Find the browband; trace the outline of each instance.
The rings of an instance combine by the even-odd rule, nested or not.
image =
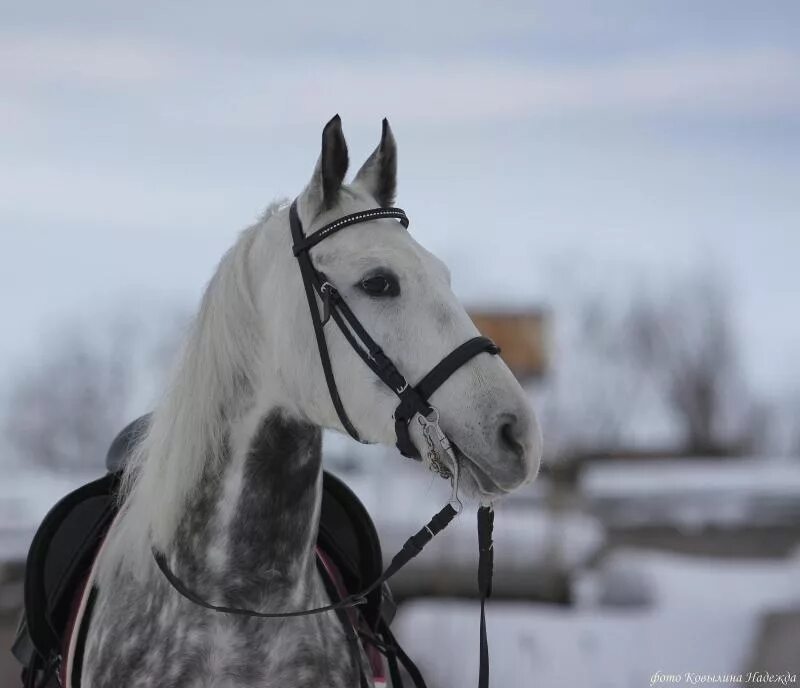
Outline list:
[[[394,218],[399,220],[405,229],[409,226],[409,220],[404,211],[398,208],[388,207],[390,208],[376,208],[349,214],[329,223],[310,235],[304,236],[298,241],[296,236],[293,247],[293,252],[296,257],[301,252],[306,251],[329,236],[343,228],[361,222],[387,218]]]

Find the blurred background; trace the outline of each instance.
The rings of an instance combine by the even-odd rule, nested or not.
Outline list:
[[[114,4],[78,0],[68,3],[2,4],[0,28],[0,435],[0,643],[7,649],[21,598],[21,577],[29,539],[49,507],[70,489],[102,473],[106,448],[122,425],[151,408],[206,282],[223,252],[272,199],[293,196],[306,183],[318,154],[320,128],[335,112],[341,113],[354,167],[376,146],[383,115],[389,117],[400,147],[399,204],[410,212],[414,236],[451,266],[455,288],[482,330],[500,342],[540,416],[547,454],[540,479],[497,507],[495,597],[488,610],[493,686],[648,686],[654,673],[800,672],[800,192],[800,6],[792,0],[757,3],[733,0],[571,2],[399,3],[393,8],[350,2],[312,6],[250,2]],[[473,684],[477,676],[476,547],[472,514],[467,513],[393,586],[400,599],[396,630],[434,688]],[[376,519],[387,555],[446,497],[446,487],[390,450],[368,449],[333,435],[325,440],[326,463],[354,487]],[[2,650],[0,682],[11,686],[17,670]]]

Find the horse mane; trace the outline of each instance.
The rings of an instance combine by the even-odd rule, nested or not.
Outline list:
[[[143,579],[152,568],[152,547],[168,551],[188,499],[193,495],[206,472],[221,470],[227,450],[227,429],[231,414],[236,412],[236,403],[251,397],[259,347],[259,326],[248,266],[248,254],[259,231],[285,206],[277,201],[271,205],[258,222],[241,233],[237,242],[226,252],[206,288],[197,314],[189,331],[166,393],[154,410],[149,425],[137,442],[124,470],[119,491],[120,511],[103,553],[98,574],[107,580],[121,570]]]

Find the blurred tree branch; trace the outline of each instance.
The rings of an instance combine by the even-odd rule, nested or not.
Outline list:
[[[679,424],[683,451],[689,454],[723,455],[753,451],[765,437],[767,418],[766,406],[757,401],[747,381],[739,358],[730,314],[731,310],[725,285],[712,273],[699,273],[680,283],[661,298],[638,295],[631,308],[622,334],[628,341],[630,353],[641,368],[642,375],[650,378]]]
[[[537,393],[547,452],[551,458],[582,454],[651,449],[693,455],[724,455],[765,449],[771,441],[773,409],[756,397],[740,364],[727,287],[713,270],[703,269],[674,279],[660,291],[627,281],[620,290],[604,285],[571,290],[567,285],[563,303],[554,305],[556,332],[552,371]]]
[[[177,341],[174,325],[164,326],[165,321],[175,323],[176,319],[160,319],[155,336],[134,316],[116,316],[106,323],[82,329],[78,324],[63,325],[49,341],[34,367],[20,372],[10,382],[10,394],[4,424],[5,437],[24,464],[60,471],[102,470],[105,454],[112,439],[130,417],[135,399],[148,375],[162,375]],[[156,342],[148,348],[148,333]]]
[[[632,305],[623,334],[627,340],[631,354],[641,367],[642,374],[650,377],[680,426],[682,448],[686,453],[714,455],[752,451],[765,429],[765,408],[757,402],[745,378],[738,355],[730,314],[730,306],[724,284],[712,274],[700,273],[680,283],[662,297],[639,295]]]

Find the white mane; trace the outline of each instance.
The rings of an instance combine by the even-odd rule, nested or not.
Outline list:
[[[260,222],[242,232],[236,244],[225,254],[207,287],[167,392],[153,413],[148,429],[138,443],[125,468],[119,498],[125,501],[109,540],[100,569],[101,576],[112,576],[120,565],[140,578],[145,575],[151,562],[151,547],[166,548],[174,536],[186,503],[206,471],[220,469],[224,456],[229,416],[236,411],[234,403],[250,399],[259,350],[259,327],[248,267],[248,254],[257,234],[283,205],[274,202],[266,211]]]

